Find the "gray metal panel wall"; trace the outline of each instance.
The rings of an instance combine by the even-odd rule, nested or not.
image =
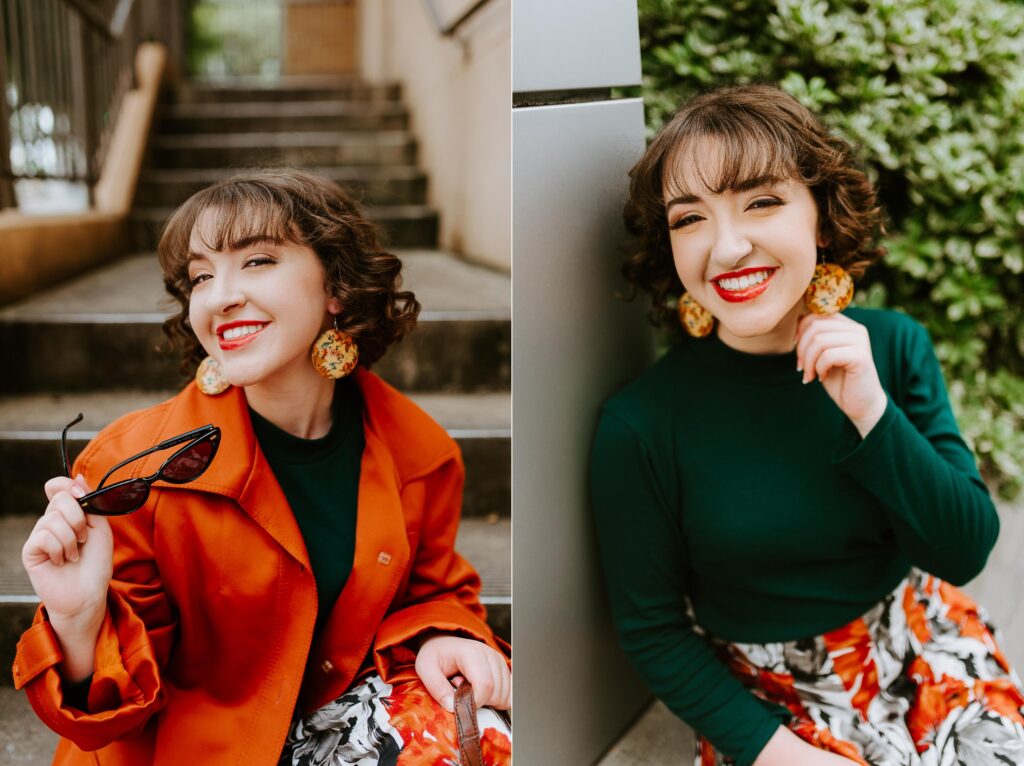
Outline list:
[[[639,84],[641,75],[637,6],[635,0],[559,0],[552,2],[541,0],[514,0],[513,5],[513,89],[514,93],[590,89]]]
[[[643,317],[644,301],[627,304],[616,298],[626,287],[618,271],[623,255],[622,206],[626,196],[627,172],[644,148],[643,107],[639,99],[514,109],[513,114],[513,483],[515,694],[515,761],[523,766],[578,766],[593,763],[630,723],[649,696],[637,680],[619,648],[607,610],[603,579],[598,562],[586,482],[588,457],[600,404],[614,391],[650,364],[653,337]]]

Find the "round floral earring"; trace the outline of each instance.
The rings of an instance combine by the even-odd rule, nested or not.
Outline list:
[[[714,317],[709,311],[695,300],[687,291],[679,299],[677,306],[678,316],[680,323],[689,335],[693,337],[705,337],[712,332],[714,325]]]
[[[313,364],[318,373],[325,377],[335,379],[343,377],[351,373],[357,367],[359,355],[358,348],[351,336],[337,328],[337,315],[334,319],[334,326],[323,332],[314,342],[311,354]]]
[[[200,364],[195,373],[195,379],[197,386],[202,393],[208,395],[217,395],[227,390],[230,386],[229,381],[225,378],[220,363],[211,357],[206,357]]]
[[[823,262],[816,265],[813,277],[804,295],[805,304],[814,314],[825,315],[838,313],[847,307],[852,300],[854,289],[852,278],[847,271],[837,264]]]

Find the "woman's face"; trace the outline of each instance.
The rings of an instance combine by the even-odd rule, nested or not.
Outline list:
[[[719,321],[719,338],[735,348],[757,352],[791,350],[797,321],[804,307],[802,298],[813,276],[820,241],[817,206],[808,187],[793,179],[754,178],[720,194],[710,193],[698,179],[700,174],[681,168],[672,176],[680,178],[687,193],[669,181],[664,191],[671,246],[675,267],[685,289]]]
[[[199,341],[208,354],[219,362],[227,379],[236,387],[290,380],[316,374],[309,357],[313,342],[324,326],[329,315],[341,311],[337,299],[329,297],[324,286],[325,273],[320,260],[310,248],[290,242],[255,241],[244,243],[239,248],[213,252],[204,243],[202,232],[209,231],[215,220],[214,215],[208,211],[200,215],[191,235],[188,275],[193,286],[189,304],[190,323]]]

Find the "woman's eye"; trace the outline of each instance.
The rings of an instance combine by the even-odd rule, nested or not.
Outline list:
[[[189,278],[189,282],[192,287],[194,287],[204,281],[212,275],[204,273],[199,273]]]
[[[753,201],[749,206],[748,209],[761,209],[784,205],[786,203],[779,199],[775,198],[764,198]]]
[[[684,216],[669,224],[670,231],[683,228],[701,220],[701,217],[693,213],[692,215]]]
[[[256,256],[246,260],[244,266],[255,266],[275,263],[274,259],[267,256]]]

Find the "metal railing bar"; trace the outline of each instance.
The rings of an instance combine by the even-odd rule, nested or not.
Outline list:
[[[131,11],[134,4],[134,0],[118,0],[108,27],[111,34],[114,38],[119,38],[123,35],[126,24],[130,16]]]
[[[77,11],[80,18],[86,21],[95,29],[110,39],[115,39],[110,27],[110,22],[92,5],[86,0],[62,0],[60,1]]]
[[[491,1],[489,0],[478,0],[453,21],[446,25],[441,17],[434,0],[425,0],[427,6],[439,34],[444,37],[448,37],[452,36],[481,9]]]
[[[8,151],[0,152],[0,199],[0,208],[14,207],[16,203],[10,159],[10,119],[7,92],[7,33],[9,28],[5,18],[0,18],[0,85],[2,89],[0,93],[0,147],[7,147]]]

